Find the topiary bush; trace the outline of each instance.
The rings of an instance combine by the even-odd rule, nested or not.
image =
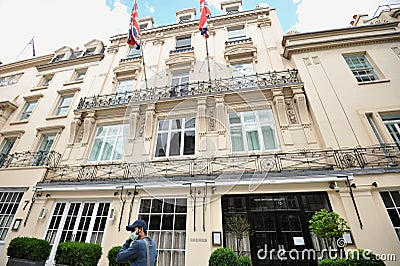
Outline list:
[[[233,252],[234,251],[228,248],[217,248],[217,249],[213,251],[209,259],[209,266],[239,266],[239,260],[237,254]]]
[[[241,256],[241,258],[240,256],[238,260],[239,262],[239,266],[252,266],[252,262],[250,258],[246,256]]]
[[[36,238],[28,237],[16,237],[10,241],[10,243],[7,249],[7,255],[12,258],[17,258],[30,260],[35,261],[46,261],[49,256],[51,251],[51,247],[49,242],[45,240]]]
[[[118,253],[122,247],[120,246],[113,246],[108,252],[107,256],[109,264],[107,265],[112,266],[129,266],[129,263],[119,263],[121,264],[116,263],[116,257]]]
[[[374,266],[384,266],[385,264],[382,260],[378,259],[377,258],[375,254],[368,250],[359,249],[349,254],[347,261],[350,263],[347,265]]]
[[[76,242],[63,242],[58,245],[55,257],[56,264],[65,264],[71,266],[96,266],[101,257],[102,253],[102,249],[100,245],[96,244]]]

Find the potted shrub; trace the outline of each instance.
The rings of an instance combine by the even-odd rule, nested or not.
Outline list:
[[[17,237],[12,239],[7,249],[7,254],[9,257],[7,264],[7,266],[33,266],[44,265],[51,252],[51,247],[49,242],[45,240],[36,238],[28,237]]]
[[[119,263],[121,264],[116,263],[116,257],[118,253],[122,247],[120,246],[113,246],[108,252],[107,256],[109,264],[107,265],[112,266],[129,266],[129,263]]]
[[[249,236],[250,232],[251,226],[247,218],[242,216],[233,216],[228,218],[227,217],[225,225],[226,231],[232,233],[236,239],[236,242],[238,251],[238,255],[241,256],[243,252],[243,248],[242,243],[243,238]]]
[[[228,248],[217,248],[217,249],[213,251],[209,259],[209,266],[239,266],[239,260],[237,254],[232,250]]]
[[[56,265],[83,266],[96,266],[101,257],[102,253],[102,249],[100,245],[96,244],[77,242],[63,242],[58,245],[56,253],[55,258]]]
[[[239,266],[252,266],[252,262],[250,258],[246,256],[242,256],[240,257],[239,258]]]
[[[309,222],[309,227],[312,233],[324,240],[327,247],[332,247],[335,238],[341,238],[345,232],[349,230],[349,227],[346,221],[342,218],[335,212],[330,212],[326,209],[322,209],[316,212],[313,216]]]

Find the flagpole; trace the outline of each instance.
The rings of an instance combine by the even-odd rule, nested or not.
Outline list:
[[[148,89],[148,84],[147,79],[146,68],[144,55],[144,51],[143,47],[142,42],[140,39],[140,43],[141,55],[142,59],[143,71],[145,80],[146,92]]]
[[[205,39],[206,47],[206,57],[208,68],[208,73],[209,81],[211,84],[211,72],[210,68],[209,53],[208,44],[207,39],[209,38],[203,38]]]

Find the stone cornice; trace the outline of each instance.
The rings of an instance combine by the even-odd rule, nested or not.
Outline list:
[[[235,13],[236,14],[223,15],[215,17],[211,17],[208,21],[209,25],[218,26],[226,26],[232,23],[243,22],[248,22],[252,19],[256,23],[260,14],[265,14],[269,15],[269,11],[276,9],[268,8],[260,8],[257,9]],[[185,31],[198,31],[199,20],[196,20],[183,23],[178,23],[170,25],[162,26],[151,29],[147,29],[141,32],[141,36],[143,40],[155,38],[157,33],[167,33],[172,35],[176,33],[181,32],[185,29]],[[126,34],[119,34],[114,36],[110,37],[110,41],[114,41],[120,39],[126,40]]]
[[[60,68],[72,66],[77,65],[94,62],[100,61],[104,58],[104,54],[95,54],[97,55],[86,56],[73,59],[59,61],[57,62],[40,65],[36,66],[39,72],[57,69]]]
[[[26,69],[30,67],[34,67],[43,64],[47,63],[52,59],[54,55],[52,54],[36,57],[29,59],[15,62],[6,64],[0,65],[0,72],[3,73]]]
[[[286,35],[283,37],[282,44],[284,48],[284,58],[290,58],[292,54],[301,53],[319,50],[339,48],[360,45],[400,41],[400,32],[396,28],[399,23],[389,23],[376,25],[372,25],[331,30],[297,34],[291,35]]]

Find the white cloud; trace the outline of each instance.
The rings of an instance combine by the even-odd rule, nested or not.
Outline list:
[[[223,0],[208,0],[208,4],[213,6],[218,10],[222,9],[221,8],[221,2],[225,1]]]
[[[298,4],[301,0],[292,0],[294,4]]]
[[[155,8],[148,5],[148,3],[146,3],[146,7],[150,12],[151,13],[153,14],[155,12]]]
[[[296,28],[301,32],[305,32],[328,29],[349,27],[353,16],[357,14],[367,14],[371,17],[380,5],[391,4],[398,2],[398,0],[344,0],[329,1],[313,0],[302,0],[297,9],[298,21]]]
[[[102,40],[107,46],[109,37],[119,33],[125,33],[128,29],[130,15],[125,5],[117,1],[115,2],[112,10],[106,6],[106,1],[92,0],[71,0],[67,1],[55,0],[37,0],[23,1],[23,6],[21,6],[21,1],[9,0],[0,0],[0,36],[2,36],[0,44],[0,60],[4,63],[13,62],[28,42],[34,35],[35,39],[36,56],[38,56],[50,53],[66,45],[72,48],[79,47],[82,49],[84,44],[94,39]],[[21,60],[31,56],[31,51],[29,46],[19,59]]]

